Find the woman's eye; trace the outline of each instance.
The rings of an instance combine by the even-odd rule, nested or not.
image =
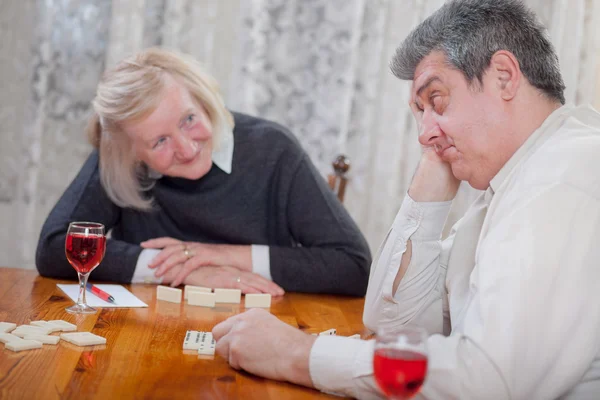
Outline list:
[[[185,121],[185,125],[189,126],[190,125],[194,122],[195,116],[192,114],[188,116]]]
[[[166,140],[166,138],[164,137],[162,137],[158,139],[153,147],[154,148],[156,148],[163,144]]]

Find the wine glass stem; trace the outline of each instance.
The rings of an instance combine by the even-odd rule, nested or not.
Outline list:
[[[86,289],[87,281],[90,273],[84,274],[78,272],[80,291],[79,289],[79,294],[77,304],[80,305],[87,306],[86,297]]]

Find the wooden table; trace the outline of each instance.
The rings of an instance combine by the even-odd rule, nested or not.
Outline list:
[[[107,345],[80,348],[63,341],[56,346],[46,345],[39,349],[15,353],[0,346],[0,399],[52,399],[57,398],[140,399],[153,398],[168,399],[191,398],[214,399],[270,399],[339,398],[323,394],[318,391],[280,382],[271,381],[233,370],[222,358],[203,359],[194,352],[181,350],[186,330],[209,331],[219,322],[245,309],[239,305],[222,305],[215,308],[197,307],[156,301],[156,285],[127,285],[129,290],[147,304],[149,308],[100,309],[98,313],[90,315],[71,315],[63,310],[73,303],[55,284],[75,282],[42,278],[35,271],[6,268],[0,268],[0,321],[27,324],[31,321],[61,319],[77,324],[79,331],[89,331],[107,338]],[[282,320],[309,333],[317,332],[336,327],[339,335],[366,334],[362,322],[363,298],[287,293],[283,298],[273,299],[271,312]]]

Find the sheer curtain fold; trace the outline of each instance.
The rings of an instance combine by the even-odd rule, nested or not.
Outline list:
[[[444,0],[374,1],[351,0],[341,3],[319,0],[309,2],[273,0],[266,2],[254,0],[254,15],[246,15],[247,23],[242,26],[250,48],[261,51],[247,51],[245,60],[252,66],[262,66],[250,72],[243,62],[234,68],[233,75],[238,77],[232,92],[248,94],[232,99],[238,108],[281,122],[297,135],[323,174],[330,170],[330,161],[339,152],[345,152],[352,161],[351,178],[345,202],[346,206],[365,234],[374,252],[383,237],[405,194],[420,155],[416,130],[408,104],[410,83],[398,81],[389,71],[388,63],[396,47],[411,29],[443,4]],[[532,8],[548,28],[548,33],[558,52],[567,89],[565,94],[568,103],[598,102],[595,87],[600,84],[598,77],[598,0],[529,0],[525,3]],[[451,224],[459,219],[479,192],[463,183],[451,212],[446,233]],[[360,37],[355,47],[341,46],[323,32],[335,32],[334,37]],[[269,40],[270,33],[283,25],[292,33],[278,36],[276,41]],[[295,77],[302,77],[300,85],[285,86],[286,80],[295,81]],[[292,48],[294,64],[290,66],[288,56]],[[344,113],[344,108],[349,104],[350,114]],[[325,104],[327,113],[318,112]],[[249,91],[261,95],[248,95]]]

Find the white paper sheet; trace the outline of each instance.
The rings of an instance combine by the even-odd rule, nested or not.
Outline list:
[[[115,303],[107,302],[98,297],[88,290],[86,292],[86,300],[88,305],[94,307],[112,308],[135,307],[148,307],[148,305],[143,302],[124,287],[122,285],[108,284],[99,284],[95,286],[113,296],[115,300]],[[75,302],[77,301],[79,293],[79,284],[57,284],[57,286]]]

